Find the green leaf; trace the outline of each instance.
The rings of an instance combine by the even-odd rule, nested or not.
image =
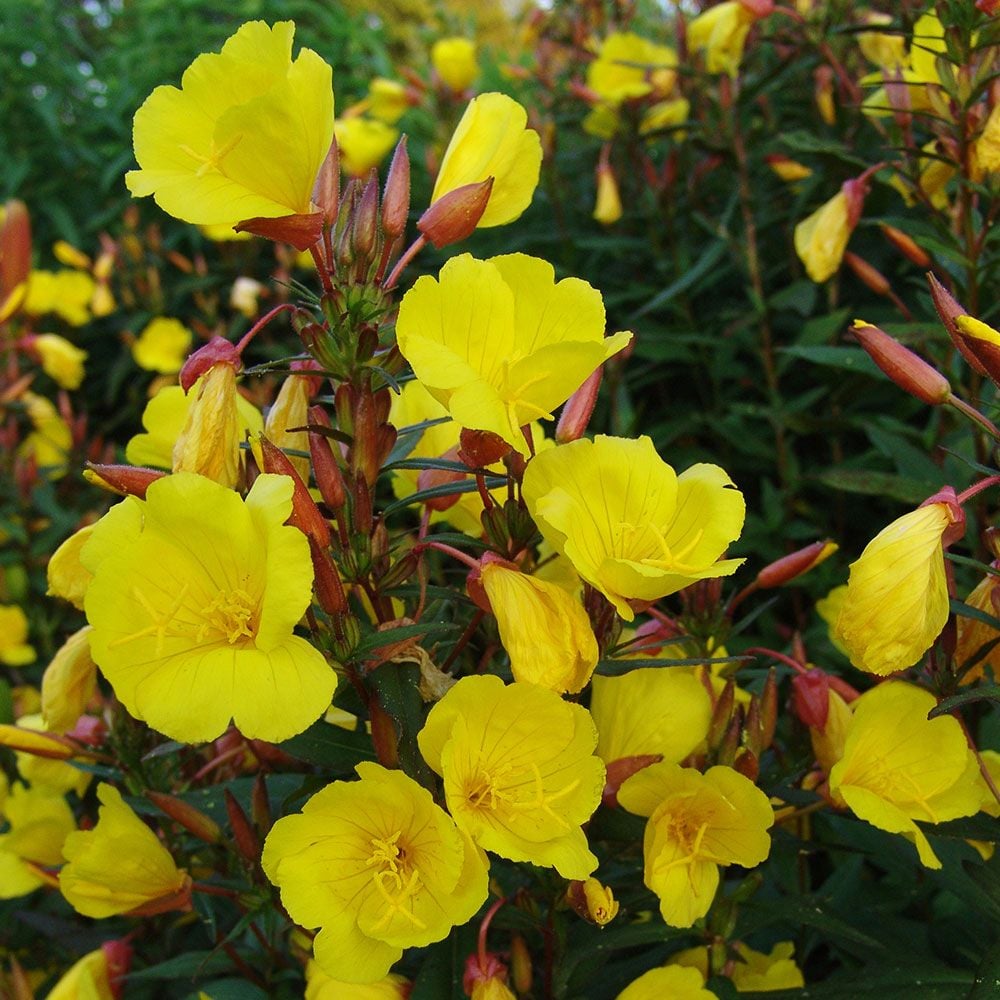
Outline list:
[[[983,958],[977,969],[973,987],[969,993],[967,1000],[993,1000],[1000,995],[1000,944],[996,944]]]
[[[987,701],[1000,702],[1000,685],[985,685],[954,695],[943,700],[928,713],[928,718],[933,718],[950,713],[954,709],[978,701]]]
[[[399,739],[398,750],[401,767],[408,775],[426,786],[434,785],[434,775],[424,760],[417,745],[417,734],[424,724],[424,704],[418,688],[420,677],[420,669],[416,664],[388,662],[378,666],[368,677],[375,691],[380,705],[391,717],[396,725]]]
[[[825,471],[813,476],[814,480],[834,489],[849,493],[891,498],[909,504],[919,504],[937,488],[935,484],[896,475],[874,471],[839,468]]]
[[[302,733],[278,745],[283,751],[300,760],[320,766],[332,773],[350,774],[359,761],[375,759],[370,736],[363,729],[351,731],[320,719]]]
[[[779,348],[780,354],[797,358],[826,367],[858,372],[875,377],[884,378],[883,374],[863,349],[849,346],[817,345],[806,345],[800,344]]]
[[[439,635],[458,630],[458,625],[446,622],[428,622],[418,624],[406,625],[369,633],[362,638],[353,652],[353,658],[360,660],[365,659],[378,650],[402,641]]]
[[[203,976],[218,973],[234,971],[232,961],[225,953],[217,951],[191,951],[144,969],[133,969],[128,973],[129,980],[188,980],[193,981]]]
[[[671,301],[676,296],[690,287],[701,278],[712,270],[727,251],[727,244],[723,242],[717,242],[710,245],[695,264],[683,272],[682,276],[655,295],[644,305],[629,317],[630,321],[639,318]]]

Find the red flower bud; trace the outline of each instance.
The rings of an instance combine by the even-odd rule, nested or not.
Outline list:
[[[213,336],[210,341],[192,353],[186,360],[179,374],[179,382],[185,393],[188,393],[196,381],[212,367],[217,364],[232,364],[237,371],[241,369],[242,363],[239,351],[236,346],[221,336]]]
[[[967,315],[968,311],[951,295],[932,273],[927,276],[934,305],[952,341],[974,371],[982,375],[987,375],[987,371],[959,331],[955,321],[959,316]]]
[[[835,543],[828,539],[814,542],[767,565],[757,574],[757,584],[760,589],[772,589],[786,584],[815,567],[835,551],[838,547]]]
[[[333,223],[337,215],[339,200],[340,168],[339,159],[339,147],[334,139],[321,166],[316,179],[312,195],[312,199],[316,206],[321,209],[325,223],[329,225]]]
[[[283,242],[292,245],[296,250],[305,251],[316,245],[322,236],[324,221],[324,212],[317,212],[308,214],[296,214],[275,218],[257,217],[241,221],[233,227],[236,232],[246,232],[277,242]]]
[[[130,966],[133,950],[126,939],[117,939],[102,943],[101,947],[107,966],[107,974],[110,987],[115,1000],[119,1000],[124,986],[124,979]]]
[[[370,262],[377,246],[379,223],[379,190],[376,170],[372,168],[355,212],[352,225],[352,239],[355,261]]]
[[[887,295],[892,290],[889,281],[872,265],[856,254],[850,251],[844,251],[843,260],[860,280],[871,290],[879,295]]]
[[[578,440],[585,432],[596,403],[603,373],[603,366],[599,366],[570,397],[564,406],[556,427],[555,436],[557,443],[563,444]]]
[[[917,266],[923,269],[929,268],[932,263],[931,257],[909,236],[897,228],[881,222],[880,227],[888,240],[908,259]]]
[[[659,762],[663,759],[661,754],[639,755],[618,759],[609,763],[606,768],[606,783],[602,795],[602,802],[611,809],[617,806],[617,793],[621,786],[626,780],[646,767]]]
[[[265,472],[288,476],[293,482],[292,511],[289,522],[298,528],[321,548],[326,548],[330,543],[330,528],[289,458],[261,433],[259,441]]]
[[[383,194],[382,211],[382,230],[387,240],[391,242],[404,234],[410,207],[410,164],[407,148],[407,138],[404,134],[397,145],[387,175]]]
[[[933,367],[879,328],[858,320],[853,324],[852,331],[879,368],[898,386],[910,394],[930,405],[942,405],[951,395],[951,389],[947,379]]]
[[[224,792],[225,805],[234,842],[240,854],[251,864],[256,864],[260,856],[260,847],[258,838],[245,812],[231,792],[227,788]]]
[[[209,817],[183,800],[168,794],[147,790],[145,794],[163,813],[178,823],[195,836],[209,844],[219,843],[222,836],[221,828]]]
[[[829,711],[829,676],[821,669],[811,669],[803,674],[797,674],[792,678],[793,700],[793,708],[797,716],[806,726],[823,731],[826,725]]]
[[[438,249],[462,241],[474,232],[488,205],[492,190],[494,179],[490,177],[484,181],[455,188],[434,202],[423,214],[418,221],[417,226],[421,233]]]
[[[89,483],[122,495],[129,495],[144,499],[149,485],[167,474],[163,471],[141,467],[87,463],[83,476]]]
[[[27,208],[22,201],[14,199],[6,202],[3,225],[0,229],[0,308],[4,305],[12,292],[27,281],[31,270],[31,236],[30,219]]]

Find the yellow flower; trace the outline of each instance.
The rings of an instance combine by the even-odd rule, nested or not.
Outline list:
[[[63,841],[76,827],[72,812],[62,796],[43,788],[30,788],[18,783],[13,786],[6,798],[0,796],[3,807],[3,813],[9,824],[8,831],[0,835],[0,899],[11,899],[25,895],[45,884],[46,880],[32,865],[52,867],[61,864]],[[0,776],[0,784],[5,784],[6,779]]]
[[[697,969],[673,965],[651,969],[643,974],[618,995],[616,1000],[683,1000],[718,1000],[717,995],[704,986],[704,977]]]
[[[57,479],[65,475],[69,455],[73,442],[71,429],[53,404],[46,398],[30,392],[26,392],[20,397],[33,428],[22,442],[18,452],[23,456],[32,458],[39,468],[48,478]]]
[[[27,296],[23,304],[23,311],[34,316],[54,312],[72,326],[85,325],[91,318],[89,307],[95,288],[95,282],[89,274],[73,270],[53,272],[39,270],[31,272],[28,283]]]
[[[1000,170],[1000,103],[992,110],[980,135],[975,144],[975,151],[978,164],[981,169],[988,172],[994,172]]]
[[[18,774],[34,788],[44,789],[55,795],[61,795],[73,790],[81,797],[91,782],[91,774],[75,767],[63,759],[55,759],[33,753],[29,750],[16,750],[15,755]],[[22,714],[17,720],[15,730],[25,730],[31,739],[40,741],[46,738],[34,735],[49,731],[41,713]]]
[[[830,792],[844,801],[859,818],[890,833],[899,833],[915,844],[921,862],[928,868],[941,868],[941,864],[915,820],[936,823],[971,815],[979,810],[982,798],[977,762],[956,719],[946,715],[928,720],[927,715],[937,704],[933,695],[914,686],[900,682],[886,682],[864,694],[856,704],[848,730],[843,757],[830,772]]]
[[[84,362],[88,356],[87,352],[77,347],[63,337],[52,334],[42,334],[34,337],[31,342],[33,348],[39,355],[44,372],[52,378],[61,388],[73,390],[79,387],[84,377]]]
[[[516,253],[481,261],[464,254],[447,261],[437,279],[423,275],[404,296],[396,325],[399,349],[413,367],[416,376],[462,427],[492,431],[524,454],[528,451],[520,427],[537,418],[551,419],[551,410],[565,401],[599,365],[626,346],[632,335],[624,331],[605,339],[605,313],[600,293],[581,279],[567,278],[555,283],[553,267],[543,260]]]
[[[85,955],[74,964],[58,981],[45,1000],[117,1000],[120,989],[116,990],[112,985],[112,979],[117,980],[124,973],[124,967],[114,968],[109,961],[108,944]],[[119,947],[122,943],[116,942]]]
[[[613,171],[607,166],[597,168],[597,182],[596,201],[592,216],[597,221],[605,225],[610,225],[618,221],[623,213],[621,200],[617,182]]]
[[[679,476],[657,454],[648,436],[636,440],[599,436],[593,442],[582,439],[539,454],[528,463],[523,486],[524,499],[543,536],[556,550],[568,557],[582,578],[603,593],[625,620],[634,620],[629,600],[651,601],[672,594],[697,580],[729,575],[742,563],[741,559],[719,560],[729,544],[740,536],[745,514],[744,498],[721,468],[706,464],[694,465]]]
[[[231,307],[237,310],[249,319],[253,319],[259,313],[259,298],[262,292],[266,292],[265,286],[257,280],[247,276],[239,276],[234,281],[230,292],[229,303]]]
[[[608,104],[617,105],[627,100],[653,94],[665,97],[673,88],[676,78],[677,54],[672,48],[654,43],[633,33],[613,33],[602,42],[597,58],[588,67],[586,81],[589,88]]]
[[[812,175],[812,169],[787,157],[775,154],[766,158],[769,167],[779,178],[787,183],[792,183],[806,179]]]
[[[198,379],[186,395],[180,386],[173,385],[162,387],[147,404],[142,416],[142,422],[145,432],[132,437],[126,446],[126,458],[130,464],[172,469],[174,448],[187,422],[190,411],[201,394],[204,379]],[[237,414],[237,441],[245,440],[248,434],[252,437],[263,431],[264,421],[256,407],[237,392],[235,399]]]
[[[906,53],[906,42],[903,35],[874,31],[864,31],[857,35],[858,44],[865,58],[881,68],[892,71],[902,67],[907,62]],[[865,16],[865,23],[872,26],[892,24],[893,19],[890,14],[870,12]]]
[[[89,257],[84,253],[65,240],[57,240],[52,247],[53,254],[60,263],[79,270],[90,270],[92,263]]]
[[[735,863],[749,869],[763,862],[769,854],[773,811],[766,795],[745,777],[729,767],[716,766],[704,773],[665,762],[648,766],[625,781],[618,793],[618,800],[628,811],[648,817],[644,838],[645,884],[660,897],[660,911],[668,926],[689,927],[708,912],[720,882],[719,867]]]
[[[167,374],[173,374],[180,371],[192,343],[192,334],[179,320],[157,316],[149,322],[131,346],[132,355],[137,365],[146,370]]]
[[[204,225],[232,225],[256,217],[273,218],[310,212],[313,183],[332,142],[334,110],[331,68],[311,49],[302,49],[294,62],[291,58],[294,24],[287,20],[270,27],[260,20],[243,24],[218,53],[200,55],[183,74],[181,87],[158,86],[134,115],[134,148],[141,169],[127,173],[125,182],[135,198],[152,194],[162,210],[184,221]]]
[[[410,103],[406,88],[403,84],[393,80],[381,77],[376,77],[369,84],[367,112],[372,116],[390,125],[395,124],[408,108]]]
[[[141,909],[151,912],[161,912],[181,901],[190,888],[190,877],[176,866],[170,855],[153,832],[122,799],[117,789],[105,782],[98,786],[97,795],[101,804],[97,823],[91,830],[72,832],[63,844],[63,854],[67,863],[60,872],[59,884],[62,894],[76,911],[86,916],[101,918]]]
[[[34,648],[26,642],[28,633],[28,620],[20,606],[14,605],[0,605],[0,663],[10,666],[21,666],[34,662],[36,655]]]
[[[968,684],[982,677],[987,666],[993,671],[994,678],[1000,679],[1000,636],[1000,632],[995,627],[970,617],[959,615],[956,620],[957,628],[957,637],[954,661],[961,668],[969,660],[980,655],[982,647],[991,642],[997,642],[961,679],[961,683]],[[998,614],[992,596],[1000,582],[1000,578],[988,573],[965,598],[964,603],[994,617]]]
[[[450,37],[437,40],[431,48],[431,61],[434,69],[440,78],[452,91],[459,92],[466,90],[474,81],[479,73],[479,66],[476,57],[476,46],[472,40],[460,37]]]
[[[734,78],[738,75],[747,35],[755,19],[753,13],[740,0],[724,0],[694,18],[688,26],[687,34],[689,49],[703,51],[706,59],[706,68],[709,73],[725,73]]]
[[[337,120],[335,124],[335,134],[341,157],[341,164],[346,172],[356,176],[364,176],[374,167],[379,166],[389,152],[393,149],[400,135],[398,130],[385,122],[374,118],[352,117]]]
[[[427,791],[406,775],[365,761],[356,767],[360,782],[337,781],[315,794],[300,813],[277,820],[266,839],[261,864],[269,880],[280,888],[282,902],[294,920],[306,928],[321,928],[313,943],[316,962],[329,977],[351,983],[375,983],[383,978],[405,948],[426,946],[445,937],[453,927],[469,920],[488,896],[486,858],[464,837]]]
[[[43,674],[41,685],[41,707],[45,730],[64,734],[73,729],[96,690],[96,668],[90,652],[90,626],[84,626],[67,639],[57,652]]]
[[[851,565],[847,592],[834,631],[855,666],[867,672],[885,676],[911,666],[919,660],[944,628],[949,614],[949,602],[941,537],[952,524],[954,515],[945,503],[931,503],[906,514],[883,529],[866,547],[857,561]]]
[[[935,13],[929,12],[921,16],[914,24],[911,39],[909,62],[917,80],[924,83],[940,84],[941,80],[937,67],[937,57],[946,53],[947,48],[944,36],[944,27]]]
[[[735,949],[741,961],[736,962],[733,968],[732,979],[738,992],[772,991],[805,987],[804,977],[794,960],[794,942],[787,941],[776,943],[769,953],[758,952],[741,943],[736,944]]]
[[[599,731],[597,754],[609,765],[616,760],[636,756],[659,755],[667,762],[678,763],[693,751],[706,737],[711,715],[711,700],[701,680],[680,668],[639,668],[618,676],[594,676],[590,710]]]
[[[62,598],[82,611],[86,590],[92,576],[80,562],[80,553],[93,531],[93,525],[88,525],[75,532],[61,543],[51,557],[47,566],[47,595]]]
[[[816,611],[827,625],[828,635],[833,645],[846,656],[850,656],[847,650],[836,634],[836,624],[848,593],[848,589],[846,583],[833,588],[822,598],[816,601]]]
[[[616,106],[598,102],[588,113],[582,123],[583,130],[587,133],[603,140],[609,140],[614,137],[621,124],[621,116]]]
[[[845,192],[841,191],[796,226],[794,232],[794,243],[796,252],[805,267],[809,278],[817,283],[826,282],[839,268],[854,225],[849,220],[848,198]]]
[[[529,205],[538,183],[542,154],[541,143],[537,132],[527,128],[527,114],[521,105],[508,96],[497,93],[487,93],[474,98],[469,104],[450,141],[443,158],[431,199],[432,204],[455,189],[494,178],[490,199],[477,227],[484,228],[505,224],[518,218]]]
[[[131,496],[105,514],[83,552],[83,563],[95,574],[86,594],[86,612],[93,629],[91,648],[95,660],[129,713],[174,739],[193,743],[217,738],[233,718],[244,736],[279,742],[305,729],[328,708],[337,679],[321,653],[292,631],[309,604],[313,572],[307,539],[297,528],[284,524],[291,512],[292,481],[284,476],[260,475],[246,499],[201,476],[179,473],[151,483],[144,502]]]
[[[639,126],[639,135],[645,135],[669,128],[673,128],[686,122],[690,112],[690,103],[686,98],[678,97],[655,104],[644,113]],[[673,133],[675,139],[680,140],[684,138],[685,132],[677,131]]]
[[[299,451],[309,455],[309,440],[307,431],[291,431],[290,428],[301,428],[309,424],[308,411],[310,400],[310,376],[292,374],[285,378],[274,402],[268,410],[264,426],[264,434],[270,442],[280,449]],[[311,466],[310,458],[288,455],[290,462],[304,482],[308,484]]]
[[[593,754],[597,734],[590,715],[583,707],[565,702],[553,692],[530,684],[515,683],[506,687],[496,676],[480,675],[460,679],[432,709],[418,737],[419,749],[432,770],[443,776],[447,805],[458,826],[483,848],[515,861],[526,861],[541,867],[554,867],[565,878],[584,879],[597,867],[597,860],[589,850],[581,825],[590,818],[601,798],[605,777],[604,765]]]
[[[559,694],[580,692],[589,681],[598,661],[598,647],[587,615],[579,601],[560,586],[517,571],[497,562],[489,562],[482,567],[481,580],[496,618],[501,641],[508,654],[515,681],[537,684]]]
[[[305,969],[306,985],[304,1000],[405,1000],[409,995],[411,984],[406,978],[395,974],[389,974],[376,982],[364,984],[351,983],[332,978],[326,974],[315,960],[309,959]]]
[[[852,708],[840,694],[830,688],[827,695],[828,705],[826,723],[822,730],[810,726],[810,739],[817,762],[824,773],[828,774],[833,767],[843,757],[847,735],[852,717]]]

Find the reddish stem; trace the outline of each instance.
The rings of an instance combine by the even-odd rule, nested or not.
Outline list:
[[[293,311],[297,309],[296,305],[289,303],[284,303],[274,308],[267,313],[255,324],[250,329],[236,344],[236,349],[237,353],[241,354],[258,332],[279,314],[286,311]]]
[[[481,923],[478,935],[478,953],[480,968],[485,970],[487,966],[486,945],[486,941],[489,927],[493,918],[500,908],[506,903],[506,897],[500,897],[488,910]]]
[[[427,243],[426,237],[421,234],[401,256],[394,266],[387,279],[383,287],[386,290],[392,289],[405,268]]]

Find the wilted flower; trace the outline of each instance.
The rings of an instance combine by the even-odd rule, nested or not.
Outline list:
[[[551,419],[551,410],[564,402],[602,362],[627,346],[632,334],[623,331],[605,339],[605,315],[601,294],[581,279],[567,278],[555,283],[553,267],[544,260],[516,253],[481,261],[464,254],[450,259],[440,271],[439,280],[423,275],[403,297],[397,322],[398,345],[419,379],[462,427],[492,431],[526,455],[528,447],[519,428],[537,418]]]
[[[839,268],[849,239],[855,223],[851,221],[848,195],[842,190],[795,227],[794,236],[795,249],[809,276],[814,282],[821,283],[830,278]]]
[[[739,559],[719,560],[729,544],[740,536],[745,514],[744,498],[721,468],[706,464],[694,465],[679,476],[657,454],[648,436],[633,440],[598,435],[593,442],[582,439],[537,455],[528,463],[523,486],[524,501],[547,541],[570,560],[582,578],[604,594],[626,621],[635,618],[629,600],[652,601],[682,589],[697,580],[729,575],[743,562]]]
[[[356,767],[360,782],[336,781],[310,798],[301,813],[279,819],[267,836],[261,863],[268,878],[280,888],[282,901],[295,921],[308,928],[320,927],[314,942],[315,959],[327,976],[347,982],[372,984],[383,978],[405,948],[424,946],[444,938],[454,926],[467,922],[487,898],[487,866],[483,856],[434,802],[429,792],[406,775],[365,761]],[[327,874],[317,879],[317,870]]]
[[[649,817],[644,835],[645,884],[659,896],[661,913],[668,926],[689,927],[709,910],[720,881],[719,866],[735,864],[751,868],[766,860],[771,846],[768,830],[773,823],[773,811],[766,795],[744,776],[730,767],[716,766],[704,773],[665,762],[648,766],[625,781],[618,793],[618,801],[630,812]]]
[[[579,915],[601,927],[605,926],[613,920],[619,911],[619,903],[615,900],[612,890],[592,876],[584,880],[572,881],[567,890],[566,901]]]
[[[1000,679],[1000,629],[974,618],[959,614],[957,618],[957,639],[954,659],[959,668],[964,667],[967,661],[979,656],[978,662],[961,677],[962,683],[970,683],[982,677],[987,666],[993,671],[994,678]],[[964,604],[997,618],[998,612],[993,596],[1000,584],[1000,576],[987,574],[973,589],[965,599]],[[990,643],[996,644],[983,654],[983,649]]]
[[[23,610],[18,605],[0,605],[0,662],[8,666],[21,666],[34,662],[36,655],[34,648],[27,643],[28,629],[28,622]]]
[[[718,1000],[717,995],[705,987],[704,976],[695,968],[670,965],[649,970],[633,982],[617,996],[616,1000],[664,1000],[668,997],[672,1000]]]
[[[484,228],[505,224],[518,218],[529,205],[538,183],[542,154],[540,139],[536,131],[526,128],[527,114],[521,105],[508,96],[497,93],[485,93],[470,102],[451,139],[444,155],[431,199],[432,204],[457,188],[494,178],[488,204],[477,225]]]
[[[282,450],[302,451],[304,456],[288,455],[290,462],[304,482],[308,484],[310,472],[309,447],[308,432],[303,430],[291,430],[291,428],[303,428],[309,423],[308,412],[311,393],[310,376],[293,374],[285,378],[274,402],[267,412],[264,427],[264,434],[271,443]]]
[[[117,789],[103,782],[97,789],[100,806],[98,822],[93,829],[71,833],[63,844],[63,854],[67,863],[60,872],[59,884],[62,894],[78,913],[98,918],[140,910],[148,914],[184,907],[189,895],[191,879],[183,870],[178,869],[170,855],[153,832],[122,799]]]
[[[956,719],[949,716],[926,718],[937,702],[931,693],[902,682],[887,682],[865,693],[857,702],[848,728],[843,757],[830,771],[830,791],[863,820],[880,829],[902,834],[916,846],[921,862],[928,868],[941,868],[941,864],[916,821],[937,823],[974,814],[979,810],[982,798],[977,762]]]
[[[313,184],[333,138],[332,71],[322,58],[310,49],[302,49],[294,62],[291,57],[294,23],[287,21],[270,26],[260,20],[243,24],[218,53],[200,55],[184,73],[181,87],[158,86],[135,114],[134,148],[141,169],[127,173],[125,181],[134,197],[152,195],[163,211],[187,222],[206,225],[232,225],[255,217],[271,218],[310,213]]]
[[[612,33],[601,43],[597,58],[589,65],[587,73],[587,86],[605,102],[614,106],[626,100],[653,94],[665,97],[673,88],[676,77],[677,55],[672,48],[654,43],[633,33]]]
[[[47,731],[65,733],[73,728],[96,691],[96,668],[90,652],[90,626],[84,626],[68,638],[56,653],[43,674],[41,685],[41,699],[42,715]]]
[[[61,388],[73,390],[77,389],[83,380],[84,374],[84,363],[88,356],[87,352],[79,348],[63,337],[53,334],[41,334],[30,338],[30,346],[39,356],[43,371],[53,379]]]
[[[334,128],[335,134],[340,153],[340,161],[345,171],[353,176],[364,176],[374,167],[378,167],[395,145],[400,134],[397,129],[379,119],[356,116],[336,120]]]
[[[163,374],[173,374],[180,371],[192,342],[192,334],[179,320],[165,317],[155,317],[144,328],[131,346],[133,358],[141,368]]]
[[[592,218],[605,225],[610,225],[618,221],[623,214],[622,205],[617,182],[613,171],[608,164],[603,163],[598,166],[596,176],[597,183],[596,200]]]
[[[510,658],[511,670],[515,680],[539,685],[560,694],[580,692],[589,681],[598,661],[598,647],[587,614],[578,599],[558,585],[523,573],[500,562],[493,561],[483,564],[480,578],[497,621],[501,641]]]
[[[843,645],[855,666],[870,673],[887,675],[913,665],[931,645],[944,627],[949,613],[949,602],[941,538],[957,520],[956,508],[946,503],[929,503],[897,519],[881,531],[866,547],[857,561],[851,565],[847,592],[834,629],[835,636]]]
[[[29,788],[19,783],[14,785],[6,796],[0,795],[2,814],[9,823],[8,831],[0,835],[0,900],[20,897],[45,884],[47,880],[33,865],[52,867],[61,864],[63,841],[76,827],[72,812],[62,796],[43,788]],[[6,791],[6,778],[0,771],[0,792]]]
[[[95,575],[86,595],[87,616],[94,629],[91,643],[94,659],[129,712],[172,738],[192,742],[217,738],[233,720],[245,736],[279,742],[303,730],[327,709],[337,680],[322,654],[292,631],[308,606],[313,572],[307,539],[297,528],[284,524],[291,512],[292,481],[285,476],[259,475],[246,499],[204,477],[180,473],[152,482],[143,501],[130,496],[102,517],[83,553],[83,562]]]
[[[471,85],[479,74],[475,43],[470,39],[459,37],[449,37],[437,40],[432,47],[430,56],[433,67],[439,77],[452,91],[459,92],[463,91]]]
[[[597,734],[587,709],[563,701],[554,692],[529,684],[515,683],[506,687],[496,676],[478,675],[460,679],[432,709],[417,739],[422,755],[434,771],[443,776],[447,805],[459,828],[468,833],[479,846],[514,861],[526,861],[541,867],[554,867],[565,878],[584,879],[597,867],[597,860],[589,850],[581,827],[590,817],[599,802],[605,779],[604,765],[593,754]]]

